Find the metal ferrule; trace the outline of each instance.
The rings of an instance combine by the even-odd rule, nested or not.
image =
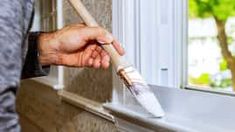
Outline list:
[[[127,67],[120,69],[119,70],[117,73],[119,75],[122,80],[124,80],[125,85],[129,86],[128,87],[133,85],[133,83],[138,83],[143,85],[147,85],[145,81],[135,68],[134,69],[131,65],[130,67]]]
[[[120,69],[117,73],[117,75],[121,76],[120,77],[124,82],[127,87],[128,87],[132,86],[132,82],[130,78],[128,76],[124,69]]]

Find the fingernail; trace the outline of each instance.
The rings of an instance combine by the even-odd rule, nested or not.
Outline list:
[[[111,43],[113,40],[113,36],[109,33],[107,32],[103,38],[99,40],[97,40],[100,44],[104,44]]]
[[[98,43],[103,44],[107,44],[107,42],[105,42],[102,40],[98,40],[97,39]]]

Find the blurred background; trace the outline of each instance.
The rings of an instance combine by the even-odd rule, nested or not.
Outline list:
[[[229,91],[234,91],[235,89],[235,32],[235,11],[234,7],[235,3],[233,0],[189,0],[188,34],[188,81],[189,85],[199,87],[204,87],[212,89],[217,89]]]

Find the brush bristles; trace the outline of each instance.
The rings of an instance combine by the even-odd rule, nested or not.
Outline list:
[[[127,87],[128,87],[132,94],[133,95],[134,95],[139,103],[150,113],[156,117],[160,117],[164,116],[164,112],[160,104],[157,99],[152,92],[146,82],[138,72],[137,70],[136,70],[132,67],[128,67],[121,70],[119,70],[118,74],[124,82]]]
[[[134,83],[129,89],[131,92],[136,98],[139,103],[150,113],[155,117],[163,117],[165,114],[159,102],[155,96],[151,91],[149,86],[147,85],[142,85],[138,83]]]

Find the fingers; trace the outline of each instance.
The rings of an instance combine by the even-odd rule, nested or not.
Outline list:
[[[93,65],[93,67],[97,69],[100,68],[101,64],[101,56],[99,54],[95,59]]]
[[[109,67],[110,63],[110,58],[107,52],[100,47],[101,46],[96,45],[96,48],[91,50],[91,48],[87,48],[87,49],[83,56],[84,63],[83,63],[84,65],[82,66],[92,67],[98,69],[98,68],[102,68],[107,69]],[[89,47],[91,47],[90,45]]]
[[[100,42],[98,43],[103,44],[112,44],[116,50],[120,55],[124,55],[124,49],[122,48],[120,43],[115,39],[114,38],[111,33],[110,33],[106,30],[100,27],[88,27],[83,24],[73,24],[71,28],[65,31],[72,31],[62,37],[65,38],[70,38],[68,37],[71,36],[71,39],[67,39],[70,41],[65,40],[67,41],[61,41],[62,44],[65,45],[62,53],[60,54],[66,54],[66,56],[77,54],[77,60],[75,58],[71,58],[67,57],[66,60],[68,60],[64,65],[80,67],[89,67],[100,68],[100,67],[104,68],[108,68],[110,64],[110,57],[106,51],[104,51],[100,45],[94,43]],[[70,60],[75,60],[77,61],[68,61]],[[78,54],[81,54],[81,58]]]
[[[104,69],[107,69],[109,67],[110,63],[110,57],[107,52],[103,50],[101,53],[102,61],[101,59],[101,64]]]
[[[98,46],[92,55],[93,58],[94,56],[94,61],[93,66],[94,68],[98,68],[103,67],[101,68],[107,69],[109,67],[110,63],[110,58],[107,52],[100,47]]]
[[[84,40],[85,38],[86,42],[92,41],[95,40],[101,44],[110,44],[112,43],[117,52],[121,55],[124,55],[124,50],[119,42],[113,37],[111,33],[110,33],[106,30],[100,27],[83,27],[81,33],[83,34],[81,34]]]
[[[89,58],[87,66],[90,67],[92,67],[94,62],[94,59],[93,58]]]
[[[121,56],[125,54],[125,52],[120,43],[115,39],[114,39],[113,43],[112,43],[117,52],[121,55]]]
[[[81,35],[83,38],[84,39],[88,42],[88,41],[95,40],[102,44],[107,44],[113,42],[113,37],[109,32],[104,29],[100,27],[85,27],[81,29]]]

